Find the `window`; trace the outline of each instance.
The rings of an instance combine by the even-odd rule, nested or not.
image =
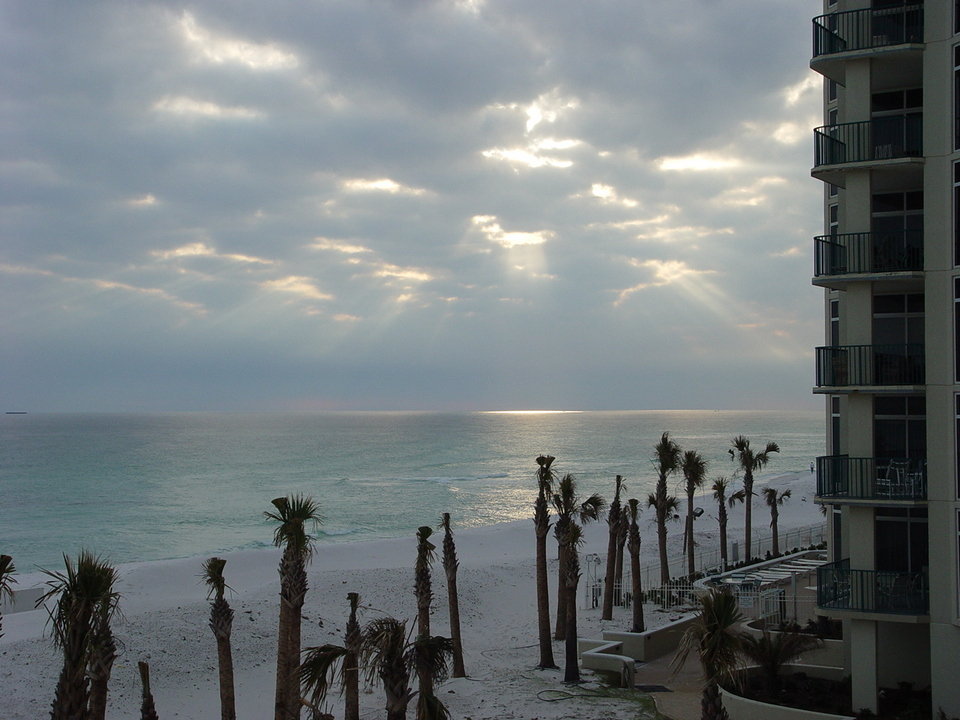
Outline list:
[[[830,102],[836,101],[838,98],[838,83],[834,80],[828,79],[826,80],[827,90],[827,101]]]
[[[956,465],[957,497],[960,498],[960,393],[955,396],[955,445]]]
[[[827,230],[829,235],[834,236],[838,234],[839,230],[839,206],[837,203],[833,203],[828,206],[828,226]]]
[[[879,571],[898,572],[923,572],[929,567],[927,516],[927,508],[908,509],[878,508],[875,523],[875,569]]]
[[[954,121],[955,143],[955,149],[960,149],[960,45],[953,47],[954,75]]]
[[[832,527],[832,553],[831,560],[837,561],[844,557],[842,545],[842,510],[834,505],[832,513],[833,524]]]
[[[829,345],[832,347],[838,347],[840,344],[839,319],[840,321],[839,300],[834,299],[830,301],[830,315],[829,338]]]
[[[960,382],[960,277],[954,277],[954,292],[955,296],[954,303],[954,322],[955,326],[954,330],[955,336],[954,340],[955,352],[955,382]]]
[[[872,266],[879,271],[923,270],[923,208],[924,200],[922,191],[908,191],[910,192],[880,193],[872,195],[871,229],[872,233]]]
[[[921,466],[926,456],[926,435],[925,396],[875,396],[874,401],[874,455],[878,463],[891,460],[910,460],[912,466]]]
[[[960,162],[955,162],[953,168],[953,188],[954,240],[954,266],[960,265]]]
[[[831,415],[830,454],[837,455],[841,454],[840,419],[840,396],[832,396],[830,400],[831,404]]]

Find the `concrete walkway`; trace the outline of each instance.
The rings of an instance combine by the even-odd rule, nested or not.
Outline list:
[[[659,712],[673,720],[701,720],[701,709],[700,704],[703,686],[702,669],[696,657],[692,654],[678,673],[674,674],[670,666],[673,657],[672,653],[653,661],[637,665],[636,681],[639,686],[665,686],[670,691],[648,691],[655,701]]]

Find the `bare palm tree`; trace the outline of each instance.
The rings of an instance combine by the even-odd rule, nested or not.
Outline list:
[[[556,668],[551,641],[551,633],[549,611],[549,601],[546,540],[550,526],[549,499],[552,495],[552,486],[555,478],[551,467],[555,457],[542,455],[536,458],[537,465],[538,494],[535,504],[534,518],[536,539],[536,578],[540,668]]]
[[[743,480],[745,515],[745,559],[748,561],[752,559],[752,546],[751,542],[752,522],[752,507],[754,472],[762,469],[770,460],[770,454],[780,452],[778,444],[774,442],[768,442],[763,452],[756,453],[750,446],[750,440],[742,435],[738,435],[731,440],[732,447],[728,451],[732,459],[738,465],[738,470],[743,472]]]
[[[733,594],[726,590],[713,589],[701,597],[701,609],[695,621],[683,635],[672,664],[675,673],[685,664],[691,652],[695,652],[702,666],[705,683],[701,698],[701,720],[725,720],[728,716],[722,705],[719,689],[720,684],[736,680],[736,673],[740,666],[740,652],[742,645],[742,634],[736,630],[743,618]]]
[[[570,474],[566,474],[561,480],[558,486],[558,492],[553,495],[552,502],[557,518],[554,529],[558,545],[558,588],[563,588],[567,564],[566,554],[569,549],[569,537],[568,528],[573,524],[582,524],[599,519],[605,502],[601,496],[594,494],[583,500],[578,496],[576,479]],[[554,640],[566,640],[568,593],[558,591],[557,620]]]
[[[620,495],[625,486],[621,475],[617,475],[615,479],[615,491],[614,498],[610,505],[607,516],[608,532],[608,544],[601,620],[613,620],[614,586],[616,571],[617,539],[621,512]]]
[[[283,548],[279,569],[281,583],[275,703],[275,720],[295,720],[300,717],[299,664],[300,660],[302,608],[308,587],[306,569],[306,564],[312,554],[314,537],[307,532],[306,525],[317,526],[321,521],[319,506],[311,497],[298,494],[274,499],[272,503],[276,510],[264,512],[265,517],[277,523],[273,539],[275,546]]]
[[[444,530],[443,551],[443,565],[447,581],[448,603],[451,637],[453,652],[453,667],[452,678],[466,677],[463,655],[462,639],[460,622],[458,590],[457,586],[458,562],[455,543],[450,524],[450,513],[442,513],[441,525]]]
[[[387,720],[405,720],[409,701],[417,695],[409,686],[411,672],[429,671],[435,682],[441,682],[447,677],[447,659],[452,649],[449,639],[438,636],[417,638],[415,642],[410,642],[405,623],[390,617],[374,619],[363,630],[361,641],[361,665],[366,669],[368,682],[378,676],[383,684],[386,697]],[[418,716],[439,719],[449,716],[439,699],[420,697],[418,701]]]
[[[362,635],[357,619],[359,596],[356,592],[350,592],[347,597],[350,605],[350,614],[347,622],[343,646],[329,644],[305,649],[300,667],[300,681],[303,694],[315,716],[322,716],[321,706],[326,698],[330,682],[338,665],[340,669],[340,681],[345,695],[345,720],[359,720],[359,658],[362,651]]]
[[[658,477],[654,492],[649,495],[647,505],[655,509],[661,577],[661,586],[669,583],[670,575],[667,551],[667,520],[673,517],[678,507],[677,498],[673,496],[668,495],[667,482],[668,477],[677,471],[680,466],[682,452],[680,446],[670,438],[668,432],[663,432],[660,440],[654,447],[654,455],[653,459],[656,464]]]
[[[687,499],[687,509],[685,533],[685,545],[687,554],[688,576],[692,578],[695,572],[694,533],[694,495],[697,489],[702,487],[705,480],[707,463],[698,451],[688,450],[683,453],[681,461],[681,470],[685,480],[685,488]]]
[[[629,499],[626,514],[629,518],[629,537],[627,545],[631,558],[632,600],[632,621],[631,632],[639,633],[645,631],[645,625],[643,611],[642,591],[640,567],[640,558],[641,540],[638,523],[639,503],[638,499]]]
[[[107,686],[115,654],[115,646],[109,624],[117,610],[120,596],[114,589],[118,573],[109,563],[87,551],[80,551],[75,564],[64,554],[65,573],[44,571],[51,579],[46,583],[49,588],[39,602],[57,597],[55,608],[49,611],[55,644],[63,651],[63,665],[56,689],[51,715],[51,720],[73,720],[77,718],[102,718],[106,703]]]
[[[141,720],[159,720],[155,707],[154,699],[150,687],[149,664],[143,661],[138,661],[138,667],[142,685]]]
[[[430,526],[421,526],[416,533],[418,541],[415,568],[415,590],[418,610],[417,627],[417,638],[430,638],[430,609],[432,598],[431,564],[435,556],[435,546],[428,540],[433,531]],[[418,671],[419,693],[422,701],[425,697],[429,703],[434,694],[432,674],[424,664],[418,664]]]
[[[217,645],[221,710],[221,720],[236,720],[233,660],[232,656],[231,635],[234,612],[225,598],[225,591],[227,587],[223,572],[227,560],[217,557],[211,557],[203,563],[202,577],[208,588],[208,599],[212,598],[210,610],[209,626],[216,640]]]
[[[772,532],[772,556],[780,556],[778,525],[779,509],[791,495],[791,490],[788,489],[778,493],[775,488],[767,487],[763,488],[764,501],[770,509],[771,515],[771,521],[770,525]]]
[[[16,569],[11,556],[7,555],[0,555],[0,605],[5,598],[12,601],[14,596],[14,592],[12,587],[17,581],[13,576]],[[2,614],[0,614],[0,637],[3,637],[2,628]]]
[[[796,632],[782,632],[772,633],[766,631],[760,636],[747,633],[742,633],[740,653],[747,659],[759,665],[764,685],[764,691],[768,700],[774,703],[780,692],[780,672],[783,666],[801,655],[822,645],[822,641],[817,636]]]
[[[728,552],[727,529],[728,520],[727,503],[732,508],[737,501],[742,502],[744,495],[742,490],[732,493],[728,499],[726,494],[729,490],[729,480],[723,476],[717,476],[711,488],[714,498],[718,504],[718,518],[720,537],[720,554],[722,567],[725,571],[728,566]]]
[[[618,522],[616,532],[616,543],[614,584],[614,604],[619,605],[623,605],[623,569],[625,553],[625,548],[627,541],[629,529],[629,520],[621,507],[620,516]]]

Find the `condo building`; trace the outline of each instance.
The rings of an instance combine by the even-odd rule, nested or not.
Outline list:
[[[941,708],[949,719],[960,716],[960,317],[960,0],[824,0],[823,13],[814,19],[811,67],[824,78],[823,126],[814,129],[813,177],[822,182],[824,202],[823,234],[814,239],[814,284],[824,289],[825,340],[816,350],[815,392],[825,397],[827,456],[818,458],[817,495],[831,523],[830,562],[818,572],[817,613],[843,620],[846,662],[852,682],[852,708],[877,710],[879,690],[910,682],[917,689],[931,688],[934,717]]]

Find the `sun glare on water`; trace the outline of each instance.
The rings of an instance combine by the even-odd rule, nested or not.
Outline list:
[[[558,414],[575,414],[580,413],[583,411],[575,410],[500,410],[498,411],[485,411],[481,414],[499,414],[522,415],[535,415]]]

